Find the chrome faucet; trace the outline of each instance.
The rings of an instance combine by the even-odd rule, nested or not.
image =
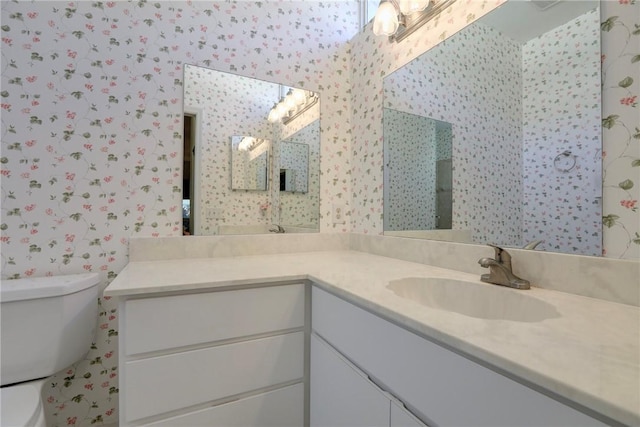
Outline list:
[[[481,258],[478,262],[483,268],[489,268],[489,274],[481,274],[481,281],[494,284],[520,289],[530,289],[530,282],[514,275],[512,271],[511,256],[507,251],[500,247],[493,245],[488,245],[494,248],[495,252],[495,258]]]
[[[535,240],[526,244],[523,248],[524,249],[529,250],[533,250],[539,245],[545,242],[545,240]]]
[[[285,229],[281,226],[277,224],[274,224],[272,228],[269,229],[269,232],[281,234],[281,233],[285,233]]]

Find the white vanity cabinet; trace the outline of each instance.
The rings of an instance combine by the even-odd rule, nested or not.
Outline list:
[[[604,426],[605,424],[554,399],[517,382],[356,306],[314,286],[312,290],[312,335],[316,334],[389,393],[397,398],[425,423],[442,426]],[[314,362],[315,353],[312,352],[311,414],[315,405],[320,403],[314,401],[318,396],[313,394]],[[395,418],[400,418],[405,414],[396,407]]]
[[[180,294],[124,297],[120,302],[120,425],[151,425],[300,426],[304,424],[305,408],[305,284],[286,284]]]

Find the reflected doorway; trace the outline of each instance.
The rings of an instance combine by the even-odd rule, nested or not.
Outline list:
[[[197,233],[199,222],[198,208],[199,186],[200,184],[199,179],[198,166],[196,161],[198,150],[200,113],[194,110],[183,115],[183,177],[182,210],[183,235],[193,235]]]
[[[182,212],[183,234],[194,234],[193,225],[190,220],[193,217],[192,212],[194,207],[193,188],[193,161],[195,148],[193,138],[194,116],[185,114],[183,118],[184,127],[183,130],[183,151],[184,155],[183,162],[183,181]]]
[[[452,159],[447,159],[437,160],[436,165],[436,229],[452,229]]]

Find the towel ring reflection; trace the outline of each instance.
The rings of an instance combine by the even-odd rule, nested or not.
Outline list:
[[[572,170],[576,165],[577,160],[577,156],[572,154],[570,150],[566,150],[555,157],[553,162],[555,168],[559,171],[564,172],[568,172]]]

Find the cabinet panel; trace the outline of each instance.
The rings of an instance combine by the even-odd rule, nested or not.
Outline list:
[[[214,347],[126,362],[121,380],[121,394],[126,397],[121,408],[125,423],[142,418],[266,387],[303,378],[304,372],[304,332],[297,332],[278,336]]]
[[[390,427],[428,427],[396,402],[392,400],[391,406],[390,423]]]
[[[368,378],[345,361],[338,353],[312,334],[311,339],[310,408],[310,427],[317,427],[389,427],[389,411],[390,401]]]
[[[166,419],[155,423],[145,424],[145,426],[162,427],[175,427],[182,426],[186,427],[201,426],[250,427],[302,427],[304,423],[304,387],[301,382],[290,386],[225,404]]]
[[[237,290],[191,294],[128,300],[125,305],[124,322],[124,354],[129,355],[214,341],[300,327],[304,326],[304,284],[296,284]]]
[[[604,424],[555,400],[410,332],[328,293],[314,287],[312,297],[312,329],[329,342],[358,366],[381,382],[399,398],[425,418],[440,426],[497,426],[501,425],[536,426],[600,426]]]

